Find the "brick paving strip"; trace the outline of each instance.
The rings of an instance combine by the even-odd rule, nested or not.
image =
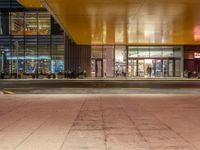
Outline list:
[[[87,150],[200,150],[200,95],[173,95],[162,94],[158,95],[72,95],[0,95],[0,150]]]

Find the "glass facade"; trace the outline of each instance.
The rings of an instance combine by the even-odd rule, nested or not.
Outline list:
[[[57,28],[54,29],[55,24],[53,19],[50,14],[45,11],[41,10],[27,11],[22,11],[18,10],[13,12],[11,11],[6,13],[8,17],[2,17],[2,13],[0,13],[0,62],[1,74],[4,74],[4,78],[16,78],[17,73],[22,78],[46,78],[49,74],[56,73],[64,72],[64,31],[56,33]]]
[[[50,24],[51,20],[50,15],[46,12],[11,12],[10,15],[10,34],[13,35],[50,35],[50,31],[51,29]]]
[[[113,46],[92,46],[92,57],[91,62],[92,66],[92,77],[149,77],[181,77],[183,68],[183,52],[182,47],[170,46]]]

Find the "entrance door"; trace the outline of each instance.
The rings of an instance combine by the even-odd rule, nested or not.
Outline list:
[[[128,69],[129,77],[136,77],[137,75],[137,60],[135,59],[129,59],[128,62]]]
[[[173,77],[174,75],[174,60],[172,59],[163,59],[163,76],[166,77]]]
[[[161,60],[159,59],[153,59],[152,64],[153,62],[152,67],[152,77],[161,77]]]
[[[95,64],[96,64],[95,67],[95,76],[98,77],[103,77],[103,60],[101,59],[96,59]]]

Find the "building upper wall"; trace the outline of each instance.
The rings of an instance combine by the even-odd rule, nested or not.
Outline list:
[[[66,0],[41,0],[43,6],[47,8],[57,19],[64,28],[78,44],[118,44],[151,45],[171,45],[200,44],[200,15],[200,1],[198,0],[132,0],[76,0],[72,1]],[[41,7],[39,2],[34,0],[18,0],[28,7]]]

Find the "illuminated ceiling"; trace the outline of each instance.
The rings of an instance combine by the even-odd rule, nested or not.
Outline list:
[[[78,44],[121,44],[150,45],[171,45],[194,44],[200,44],[200,0],[18,0],[27,7],[41,7],[41,4],[49,10],[54,15],[65,30]]]

